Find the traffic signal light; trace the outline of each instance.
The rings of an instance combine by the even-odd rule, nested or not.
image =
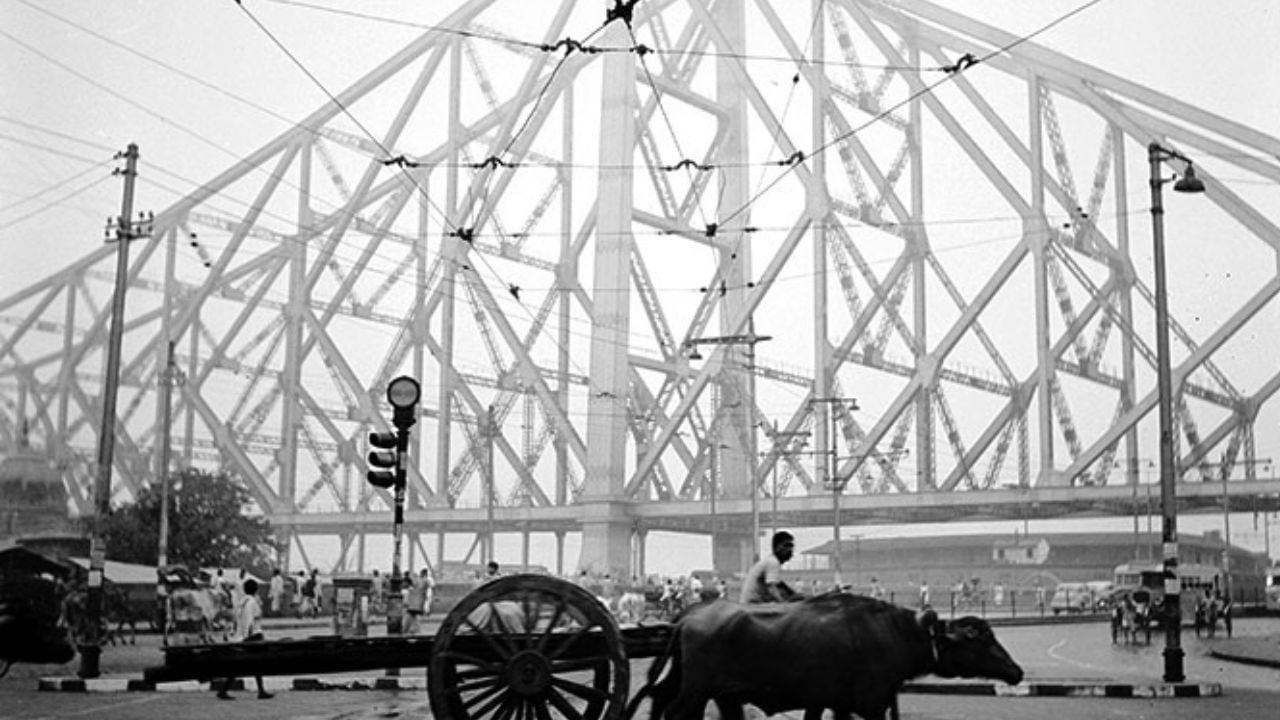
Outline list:
[[[393,487],[397,481],[400,463],[399,452],[400,441],[398,432],[374,432],[369,435],[369,445],[380,449],[369,452],[367,458],[370,469],[367,473],[367,478],[370,484],[384,489]]]

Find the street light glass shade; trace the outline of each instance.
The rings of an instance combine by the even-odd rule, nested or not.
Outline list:
[[[1197,177],[1194,170],[1194,166],[1188,164],[1182,176],[1174,183],[1174,190],[1178,192],[1187,193],[1203,193],[1205,190],[1205,183]]]
[[[400,376],[391,381],[387,390],[387,399],[394,408],[404,408],[413,407],[420,400],[421,390],[419,383],[411,377],[405,376]]]

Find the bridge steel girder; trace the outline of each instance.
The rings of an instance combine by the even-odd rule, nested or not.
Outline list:
[[[493,32],[519,0],[470,0],[438,24],[464,33],[427,31],[318,109],[159,214],[131,264],[115,498],[129,497],[158,471],[150,452],[160,435],[157,378],[171,340],[189,382],[173,395],[176,462],[220,465],[237,476],[310,564],[317,536],[339,537],[347,565],[363,565],[364,533],[388,518],[389,495],[324,479],[362,469],[364,433],[387,423],[381,384],[406,372],[428,387],[412,448],[410,532],[483,533],[485,510],[469,469],[451,491],[450,471],[487,441],[496,447],[499,530],[591,533],[577,566],[631,572],[632,536],[659,530],[711,532],[711,500],[697,490],[710,445],[723,443],[719,525],[741,535],[752,495],[764,499],[778,455],[751,451],[762,413],[777,414],[785,431],[813,430],[813,452],[785,457],[802,482],[788,483],[778,511],[791,524],[832,522],[824,462],[835,449],[823,400],[841,387],[862,405],[834,467],[847,482],[841,520],[854,523],[1007,517],[1032,510],[1043,516],[1129,512],[1142,454],[1155,455],[1155,400],[1144,215],[1127,201],[1146,180],[1138,149],[1155,140],[1185,151],[1208,186],[1193,236],[1232,242],[1234,291],[1196,323],[1174,302],[1174,386],[1188,419],[1178,478],[1188,512],[1209,506],[1204,471],[1219,454],[1248,469],[1276,445],[1280,376],[1232,362],[1232,353],[1252,335],[1265,348],[1280,342],[1280,233],[1276,208],[1219,180],[1236,174],[1280,182],[1280,140],[922,0],[818,2],[818,18],[768,0],[666,0],[636,4],[633,17],[606,22],[607,4],[564,1],[521,28],[528,43],[513,47]],[[72,502],[84,512],[91,482],[113,251],[105,246],[0,301],[0,439],[11,440],[24,419],[65,473]],[[1008,216],[1018,236],[982,239],[993,249],[969,262],[972,237],[947,227],[952,176],[968,183],[978,220]],[[751,328],[774,339],[754,347],[757,368],[744,368],[744,348],[711,346],[701,367],[680,356],[678,344],[710,334],[741,335]],[[531,404],[492,433],[462,431],[492,404],[523,396]],[[1185,271],[1212,249],[1181,242],[1170,287],[1186,294],[1201,280]],[[1227,468],[1231,496],[1263,501],[1278,488]],[[800,113],[764,78],[780,66],[811,103]],[[1016,428],[1020,439],[1017,477],[996,478]],[[602,29],[569,50],[557,41],[586,25]],[[1071,178],[1092,178],[1085,218]],[[354,116],[384,118],[365,135],[351,132]],[[182,247],[197,227],[207,265]],[[965,69],[940,69],[966,52],[983,60]],[[890,461],[911,450],[916,476]],[[1088,138],[1101,140],[1101,153],[1073,153]],[[494,62],[515,63],[516,73],[485,71]],[[534,436],[555,452],[527,452]]]

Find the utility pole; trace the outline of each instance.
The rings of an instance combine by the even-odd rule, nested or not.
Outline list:
[[[834,547],[833,558],[834,582],[837,587],[841,587],[843,583],[842,575],[841,520],[841,498],[847,479],[841,480],[838,476],[838,418],[837,407],[845,407],[849,411],[856,411],[858,407],[856,399],[831,397],[832,398],[813,398],[810,403],[828,403],[831,422],[831,430],[827,479],[833,494],[833,519],[832,523]]]
[[[807,431],[781,431],[778,423],[774,420],[773,428],[770,438],[774,446],[773,453],[780,455],[774,459],[772,471],[772,488],[771,492],[772,510],[772,533],[776,534],[778,530],[778,468],[783,456],[790,456],[793,452],[791,445],[793,441],[799,440],[802,446],[811,434]],[[779,446],[780,441],[788,446],[784,449]]]
[[[128,254],[129,240],[150,235],[151,216],[142,217],[136,222],[132,220],[134,188],[139,154],[137,144],[130,143],[124,153],[117,153],[116,158],[126,160],[126,169],[114,171],[125,178],[120,217],[108,223],[108,237],[114,228],[117,247],[117,262],[107,347],[107,361],[102,402],[103,417],[98,438],[97,467],[94,489],[94,521],[90,543],[90,561],[87,595],[87,628],[85,644],[80,647],[81,659],[78,673],[81,678],[97,678],[100,674],[99,664],[101,649],[100,627],[103,616],[103,581],[106,551],[102,527],[110,508],[112,467],[114,452],[116,406],[126,293],[128,282]]]
[[[497,431],[496,414],[493,405],[489,405],[485,417],[485,485],[486,507],[486,528],[483,559],[485,564],[495,560],[494,544],[495,526],[494,505],[495,491],[494,447]]]
[[[756,404],[755,387],[755,344],[773,339],[771,335],[756,335],[753,316],[748,318],[748,334],[693,338],[684,341],[683,346],[689,360],[700,360],[704,357],[698,352],[697,345],[746,345],[748,352],[747,360],[749,373],[747,393],[748,417],[754,418]],[[750,459],[749,472],[749,483],[752,517],[752,562],[759,558],[759,483],[756,470],[758,459],[756,435],[756,424],[753,418],[750,423],[750,447],[745,448],[744,455]],[[710,476],[711,480],[710,501],[713,538],[716,527],[716,504],[718,463],[719,430],[718,424],[716,437],[712,439],[710,450]]]
[[[171,339],[167,344],[166,365],[160,376],[160,384],[163,397],[160,448],[160,512],[157,569],[157,601],[162,617],[167,618],[167,588],[163,579],[164,569],[168,564],[169,529],[170,519],[169,504],[171,448],[172,392],[174,387],[182,385],[186,380],[176,365],[174,356],[175,344]]]

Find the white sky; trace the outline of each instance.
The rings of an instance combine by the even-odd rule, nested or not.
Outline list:
[[[0,0],[0,271],[1,299],[100,246],[105,218],[120,211],[120,181],[109,176],[111,153],[134,141],[141,147],[142,169],[134,209],[160,211],[201,182],[206,181],[325,102],[325,98],[231,0]],[[1280,35],[1280,4],[1270,0],[1233,0],[1216,4],[1187,0],[1106,0],[1035,39],[1082,61],[1276,136],[1280,136],[1280,92],[1274,46]],[[337,91],[416,36],[416,30],[334,16],[267,0],[244,0],[254,13],[329,89]],[[948,0],[943,4],[1019,35],[1031,32],[1082,4],[1083,0]],[[394,0],[314,0],[318,4],[429,24],[459,3]],[[671,573],[683,569],[685,553],[650,552],[654,570]],[[166,70],[123,49],[128,48],[170,68]],[[689,540],[696,555],[705,541]],[[785,0],[778,7],[799,6],[799,0]],[[1252,527],[1246,518],[1234,527]]]

